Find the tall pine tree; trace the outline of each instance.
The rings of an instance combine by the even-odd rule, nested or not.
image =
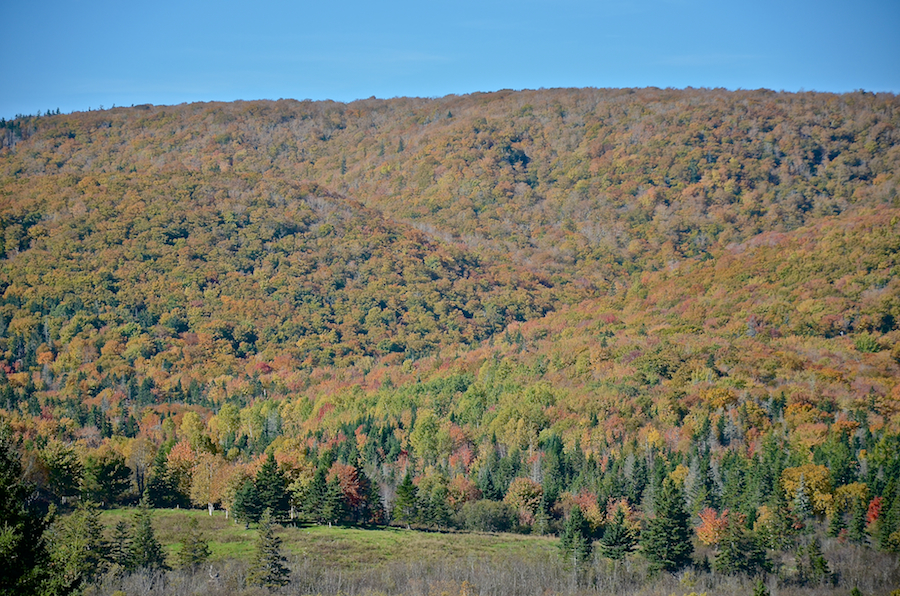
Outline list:
[[[130,562],[133,568],[160,569],[167,569],[165,554],[152,526],[152,517],[147,496],[145,494],[134,516],[134,533],[130,550]]]
[[[576,505],[571,511],[565,523],[563,531],[560,537],[560,545],[561,555],[566,564],[577,566],[589,561],[592,551],[592,539],[589,525],[580,507]]]
[[[253,560],[248,571],[247,582],[252,585],[262,586],[272,589],[289,584],[289,571],[286,565],[286,560],[281,551],[281,539],[274,534],[271,512],[267,508],[262,515],[259,522],[258,535]]]
[[[656,516],[648,521],[646,529],[642,532],[641,541],[642,550],[655,569],[673,572],[677,571],[691,563],[692,549],[690,520],[685,508],[683,492],[671,479],[667,479],[656,499]]]
[[[618,507],[612,521],[606,527],[600,541],[602,553],[607,557],[614,560],[619,560],[623,559],[631,552],[635,550],[637,543],[633,532],[626,523],[625,511],[622,507]]]

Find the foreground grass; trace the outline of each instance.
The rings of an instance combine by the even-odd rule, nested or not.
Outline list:
[[[514,534],[450,533],[416,531],[390,527],[373,529],[351,527],[310,525],[297,527],[277,527],[276,534],[283,539],[283,547],[288,558],[311,559],[328,566],[346,569],[373,568],[395,561],[417,561],[423,563],[443,563],[475,559],[488,562],[501,563],[506,560],[527,560],[546,557],[556,551],[557,540],[552,537],[530,536]],[[189,517],[197,520],[201,531],[209,544],[213,562],[231,559],[248,560],[252,554],[257,533],[255,527],[248,529],[217,511],[211,516],[204,510],[160,509],[153,511],[153,525],[157,536],[171,557],[179,549],[183,530]],[[107,529],[107,536],[111,535],[112,529],[119,521],[131,522],[135,510],[126,508],[102,511],[101,521]]]

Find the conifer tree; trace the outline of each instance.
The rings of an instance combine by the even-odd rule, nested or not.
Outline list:
[[[335,523],[341,520],[346,510],[346,504],[338,476],[333,476],[326,484],[326,488],[320,509],[320,515],[322,520],[330,526]]]
[[[232,509],[234,516],[236,522],[243,522],[247,528],[250,523],[254,523],[259,520],[263,510],[255,484],[252,480],[247,479],[236,492]]]
[[[804,522],[808,519],[812,512],[812,508],[808,489],[805,481],[804,474],[801,473],[793,502],[794,511],[800,522]]]
[[[867,509],[866,500],[861,498],[856,498],[853,502],[851,513],[851,518],[848,530],[848,538],[853,542],[859,544],[865,544],[867,539],[866,532],[866,515]]]
[[[302,512],[306,518],[314,521],[318,523],[324,523],[323,508],[327,499],[327,486],[326,473],[323,467],[319,467],[314,475],[313,479],[306,491],[302,504]]]
[[[286,566],[286,560],[281,551],[282,540],[274,534],[271,512],[267,508],[262,515],[260,519],[254,557],[248,572],[247,580],[248,584],[261,586],[273,589],[286,585],[289,581],[289,571]]]
[[[55,524],[51,544],[51,580],[45,588],[47,594],[64,594],[77,590],[103,573],[106,566],[106,555],[98,509],[91,503],[82,503],[73,513],[61,519]]]
[[[121,572],[132,568],[131,557],[131,552],[132,534],[130,525],[125,520],[120,520],[114,528],[112,536],[107,549],[109,561],[112,567],[112,571]]]
[[[817,537],[813,537],[805,547],[800,547],[798,554],[797,567],[800,578],[803,583],[825,583],[830,579],[831,575],[830,568],[821,550],[821,543]]]
[[[717,572],[725,574],[745,573],[749,575],[770,570],[770,563],[767,558],[765,550],[759,543],[756,537],[745,528],[743,516],[735,512],[728,516],[728,520],[722,537],[719,542],[719,549],[714,562],[714,567]]]
[[[182,569],[191,570],[195,569],[207,561],[211,553],[207,542],[202,535],[199,529],[199,524],[196,518],[191,517],[188,521],[181,537],[181,548],[176,556],[177,566]]]
[[[26,595],[43,593],[42,585],[46,578],[49,558],[45,534],[49,521],[35,506],[32,486],[22,481],[22,468],[19,455],[12,437],[12,432],[8,425],[2,424],[0,428],[0,562],[0,594],[19,594]]]
[[[418,520],[418,493],[417,488],[413,483],[411,474],[407,471],[401,484],[397,487],[396,500],[394,505],[393,516],[395,520],[408,525]]]
[[[161,569],[167,569],[164,552],[160,543],[156,537],[152,524],[152,517],[147,496],[145,494],[134,516],[134,532],[130,550],[130,561],[132,568]]]
[[[757,578],[757,580],[754,585],[753,596],[771,596],[771,593],[761,578]]]
[[[589,560],[592,552],[592,542],[590,528],[579,506],[575,506],[571,511],[562,531],[559,545],[563,559],[566,563],[575,566],[581,565]]]
[[[637,542],[631,529],[627,526],[626,521],[625,512],[622,507],[618,507],[612,521],[606,527],[600,541],[603,554],[607,557],[614,560],[619,560],[623,559],[631,552],[635,550]]]
[[[642,532],[641,541],[642,550],[655,569],[674,572],[684,567],[690,563],[693,550],[689,517],[686,511],[682,492],[672,480],[667,479],[656,500],[656,516],[647,522],[647,528]]]
[[[831,516],[829,520],[828,536],[833,537],[837,537],[847,526],[844,517],[844,505],[842,501],[836,502]]]
[[[284,519],[287,515],[289,507],[289,496],[287,490],[287,482],[285,476],[278,467],[273,454],[270,452],[267,459],[260,468],[255,479],[256,498],[260,512],[266,509],[271,509],[273,519],[277,520]]]

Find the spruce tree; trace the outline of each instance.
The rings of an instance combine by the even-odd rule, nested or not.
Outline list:
[[[867,540],[866,531],[866,513],[867,511],[866,500],[862,498],[856,498],[853,502],[851,513],[851,518],[848,530],[848,538],[853,542],[859,544],[865,544]]]
[[[754,534],[745,528],[743,516],[735,512],[730,514],[722,537],[719,542],[719,549],[714,562],[714,567],[717,572],[730,575],[740,573],[751,575],[764,571],[768,571],[771,566],[764,549]]]
[[[111,572],[120,573],[132,568],[131,557],[131,552],[132,534],[130,524],[124,520],[120,520],[114,528],[111,540],[109,541],[107,550],[109,561],[112,567]]]
[[[106,565],[106,551],[102,536],[102,528],[97,507],[90,503],[82,503],[73,513],[60,520],[54,525],[51,546],[51,582],[45,589],[47,594],[65,594],[80,589],[83,585],[92,581],[104,572]]]
[[[261,505],[255,483],[251,480],[247,479],[236,492],[233,505],[233,513],[236,522],[243,522],[249,529],[249,524],[259,521],[263,509]]]
[[[326,473],[323,467],[319,467],[314,475],[313,479],[306,491],[302,504],[301,511],[307,519],[320,523],[324,523],[323,508],[327,499],[327,486]]]
[[[689,564],[693,550],[689,517],[685,509],[684,498],[681,490],[671,479],[667,479],[656,500],[656,516],[647,522],[647,527],[643,532],[641,538],[642,551],[655,569],[675,572]]]
[[[282,539],[274,535],[271,513],[268,509],[262,514],[259,522],[258,535],[254,557],[248,572],[247,580],[248,584],[261,586],[273,589],[286,585],[289,581],[289,571],[286,566],[286,560],[281,551]]]
[[[835,504],[832,514],[829,520],[828,535],[830,537],[835,537],[839,536],[842,530],[846,529],[847,526],[844,517],[844,506],[843,502],[838,500]]]
[[[607,525],[600,541],[602,553],[607,557],[614,560],[619,560],[623,559],[631,552],[635,550],[637,542],[631,529],[627,526],[624,508],[618,507],[612,521]]]
[[[130,561],[132,568],[161,569],[167,569],[164,552],[160,543],[156,537],[152,524],[152,517],[147,496],[145,494],[134,516],[134,532],[130,550]]]
[[[326,484],[326,488],[320,510],[321,519],[330,526],[340,521],[346,512],[346,504],[338,476],[333,476]]]
[[[826,583],[831,577],[830,567],[821,550],[821,543],[817,537],[813,537],[806,546],[799,549],[798,556],[797,567],[800,578],[803,583]]]
[[[256,497],[260,513],[266,509],[271,509],[273,519],[278,520],[284,519],[287,515],[289,507],[289,496],[287,490],[287,482],[285,476],[278,467],[273,454],[270,452],[267,459],[260,468],[255,478]]]
[[[176,556],[177,566],[182,569],[191,570],[195,569],[207,561],[211,553],[207,542],[202,535],[199,529],[199,524],[196,518],[191,517],[188,521],[181,537],[181,548]]]
[[[411,475],[408,470],[401,484],[397,488],[393,514],[394,519],[408,525],[418,520],[418,502],[417,489],[412,480]]]
[[[560,537],[560,546],[561,555],[566,563],[575,566],[581,565],[589,560],[592,552],[592,541],[590,528],[579,506],[575,506],[571,511],[565,523],[563,531]]]
[[[757,578],[757,580],[754,585],[753,596],[771,596],[771,593],[761,578]]]
[[[22,467],[10,427],[4,423],[0,428],[0,594],[20,594],[27,595],[45,593],[41,585],[46,581],[49,558],[45,533],[49,523],[43,512],[37,510],[33,487],[22,480]]]

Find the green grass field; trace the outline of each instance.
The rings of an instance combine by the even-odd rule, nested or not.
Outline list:
[[[427,532],[395,528],[366,529],[351,527],[309,525],[298,527],[278,527],[275,533],[283,539],[284,552],[288,557],[309,558],[330,566],[348,569],[370,568],[396,561],[443,562],[475,559],[496,562],[513,559],[545,558],[556,552],[557,539],[550,537],[510,534],[452,533]],[[220,510],[209,516],[206,510],[163,509],[153,511],[153,524],[157,537],[171,555],[179,549],[182,530],[188,517],[196,519],[205,538],[209,544],[213,560],[248,559],[253,551],[257,532],[253,525],[248,531],[243,524],[236,524]],[[134,509],[105,510],[100,517],[110,536],[113,527],[121,520],[132,522]]]

